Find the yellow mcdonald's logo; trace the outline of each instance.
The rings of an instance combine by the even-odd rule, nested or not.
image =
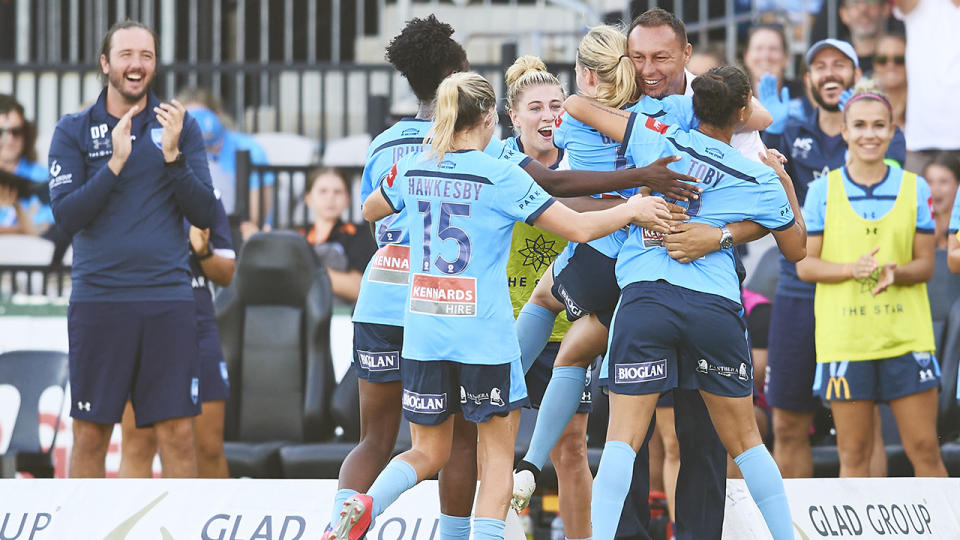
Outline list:
[[[837,377],[831,376],[827,384],[826,399],[831,400],[833,395],[837,399],[842,399],[849,400],[851,395],[848,382],[845,377],[841,376]]]

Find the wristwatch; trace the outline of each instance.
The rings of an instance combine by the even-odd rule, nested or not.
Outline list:
[[[184,167],[186,162],[184,154],[182,152],[178,152],[177,157],[172,161],[165,161],[164,164],[165,167]]]
[[[720,230],[721,231],[720,246],[721,249],[728,249],[734,247],[734,240],[732,235],[729,230],[725,227],[721,227]]]

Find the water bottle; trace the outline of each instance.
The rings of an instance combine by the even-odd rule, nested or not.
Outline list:
[[[561,516],[557,514],[551,523],[551,540],[565,540],[564,528]]]

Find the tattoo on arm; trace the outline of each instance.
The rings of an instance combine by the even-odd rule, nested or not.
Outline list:
[[[629,120],[631,112],[618,109],[614,109],[603,105],[593,100],[587,100],[588,104],[592,107],[601,111],[602,112]]]

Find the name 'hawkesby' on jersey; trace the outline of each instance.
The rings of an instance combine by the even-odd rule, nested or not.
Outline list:
[[[383,194],[396,211],[407,210],[407,222],[410,232],[411,279],[404,331],[403,357],[418,360],[444,360],[487,365],[510,363],[521,356],[514,328],[513,314],[505,274],[513,226],[516,221],[531,223],[555,201],[515,163],[492,157],[483,151],[448,152],[440,163],[421,154],[402,158],[382,182]]]
[[[360,293],[354,310],[353,321],[358,322],[402,326],[409,278],[409,241],[406,222],[406,209],[377,221],[375,234],[379,249],[372,257],[363,274]],[[395,163],[405,156],[422,153],[424,139],[433,125],[431,121],[416,119],[402,119],[379,135],[372,141],[367,154],[361,181],[361,196],[363,201],[379,187],[382,180]],[[523,166],[530,160],[526,156],[508,149],[495,137],[483,151],[493,157],[506,160]]]
[[[703,191],[699,198],[689,202],[687,210],[691,222],[705,223],[717,227],[749,219],[769,229],[783,230],[793,226],[794,216],[789,201],[777,175],[769,166],[748,159],[729,145],[697,131],[682,131],[676,127],[670,127],[654,118],[640,115],[635,123],[627,153],[637,162],[648,162],[663,156],[679,155],[682,159],[667,166],[673,170],[700,178]],[[633,225],[617,261],[616,274],[621,288],[633,282],[664,280],[675,285],[697,291],[720,295],[740,304],[739,282],[734,267],[733,249],[721,249],[689,263],[680,263],[669,257],[662,245],[662,235]]]

